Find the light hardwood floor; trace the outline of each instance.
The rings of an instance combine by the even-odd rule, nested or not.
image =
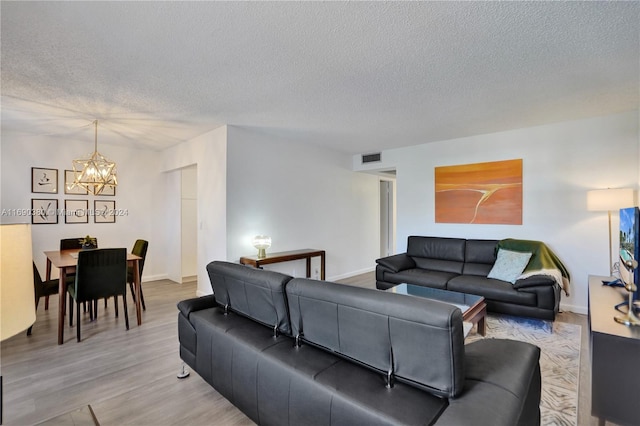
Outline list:
[[[75,424],[67,413],[83,409],[90,405],[101,425],[252,425],[251,421],[193,372],[189,378],[182,380],[175,378],[181,365],[178,353],[177,324],[177,301],[195,296],[196,283],[178,284],[165,280],[143,284],[147,309],[143,314],[143,323],[139,328],[135,322],[135,308],[129,294],[130,330],[126,332],[122,308],[118,319],[114,318],[113,299],[106,310],[99,303],[99,315],[97,321],[89,322],[88,314],[84,314],[82,328],[83,342],[77,343],[75,337],[75,327],[69,328],[66,324],[64,345],[56,345],[56,329],[57,297],[52,298],[48,312],[44,310],[44,300],[40,304],[32,336],[28,337],[22,333],[2,343],[0,357],[4,387],[3,425]],[[563,312],[558,320],[582,325],[582,337],[578,425],[596,425],[598,421],[590,416],[590,376],[586,316]],[[370,273],[343,280],[347,284],[375,288],[375,277]]]

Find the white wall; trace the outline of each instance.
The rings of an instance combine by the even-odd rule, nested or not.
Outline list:
[[[588,274],[608,275],[608,228],[606,212],[590,212],[586,210],[586,193],[588,189],[627,187],[638,188],[639,159],[638,112],[632,111],[615,115],[456,139],[383,152],[383,164],[366,167],[361,166],[359,155],[353,158],[354,170],[365,170],[374,167],[397,169],[397,252],[406,251],[406,240],[409,235],[426,235],[471,238],[501,239],[510,237],[543,241],[559,256],[572,275],[572,289],[569,297],[563,295],[562,304],[564,309],[585,313],[587,304]],[[502,225],[452,224],[434,223],[434,167],[510,159],[523,158],[523,222],[522,226]],[[614,249],[617,245],[618,216],[614,212],[612,221]]]
[[[182,279],[195,276],[197,275],[197,166],[192,166],[181,170],[181,252],[182,263],[181,268],[181,275]]]
[[[258,252],[251,245],[252,236],[266,234],[272,237],[272,246],[268,251],[274,252],[310,248],[326,250],[326,279],[332,280],[372,270],[379,253],[379,177],[352,172],[349,156],[300,141],[278,139],[251,129],[228,126],[227,201],[227,252],[229,261],[237,261],[242,255],[252,255]],[[305,260],[267,266],[267,268],[299,277],[306,276]],[[319,264],[317,257],[312,263],[312,277]]]
[[[205,266],[212,260],[227,260],[226,247],[227,232],[226,215],[227,127],[224,126],[166,150],[162,152],[162,170],[169,176],[179,176],[180,169],[194,165],[197,165],[197,238],[198,242],[197,253],[197,263],[198,295],[212,293]],[[163,226],[168,234],[179,237],[171,240],[173,256],[167,258],[168,268],[181,270],[181,219],[179,213],[166,215]],[[180,211],[180,184],[175,184],[169,191],[168,197],[175,202]]]
[[[165,204],[164,191],[164,179],[160,172],[160,156],[158,152],[136,150],[120,146],[98,145],[99,151],[109,159],[117,164],[118,184],[115,197],[64,194],[64,169],[72,169],[72,159],[84,156],[93,148],[93,134],[89,131],[87,140],[46,136],[28,136],[12,134],[3,131],[1,140],[2,160],[0,173],[2,190],[1,207],[7,209],[1,219],[2,223],[22,223],[31,221],[30,217],[11,215],[11,209],[31,209],[31,198],[43,198],[58,199],[58,209],[64,209],[64,199],[89,200],[89,208],[93,209],[93,200],[115,200],[117,209],[125,210],[128,214],[116,218],[114,224],[94,223],[91,217],[88,224],[65,224],[64,217],[59,217],[58,224],[32,225],[33,257],[44,279],[46,258],[43,251],[59,249],[59,239],[84,236],[88,234],[97,237],[100,247],[126,247],[130,250],[137,238],[149,240],[149,247],[142,280],[147,281],[166,277],[164,252],[162,248],[165,244],[161,215],[162,208]],[[58,169],[58,194],[43,194],[31,193],[31,166]],[[58,276],[55,268],[51,275]]]

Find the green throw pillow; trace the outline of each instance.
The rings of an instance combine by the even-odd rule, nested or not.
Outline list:
[[[488,276],[490,278],[506,281],[514,284],[526,267],[532,255],[531,253],[518,252],[501,249],[499,249],[496,261]]]

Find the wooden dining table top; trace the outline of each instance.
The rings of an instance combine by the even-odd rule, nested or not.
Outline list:
[[[44,253],[46,257],[50,260],[52,265],[58,268],[70,267],[71,266],[76,266],[77,264],[78,253],[82,249],[64,249],[66,250],[61,250],[45,251]],[[142,260],[142,257],[136,255],[131,253],[127,253],[127,261],[138,260]]]

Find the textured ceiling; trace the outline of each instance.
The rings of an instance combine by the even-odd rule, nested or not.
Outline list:
[[[640,53],[640,2],[14,2],[0,2],[1,34],[2,132],[93,141],[91,120],[100,119],[99,142],[162,149],[225,124],[244,126],[305,142],[322,144],[351,154],[638,109]]]

